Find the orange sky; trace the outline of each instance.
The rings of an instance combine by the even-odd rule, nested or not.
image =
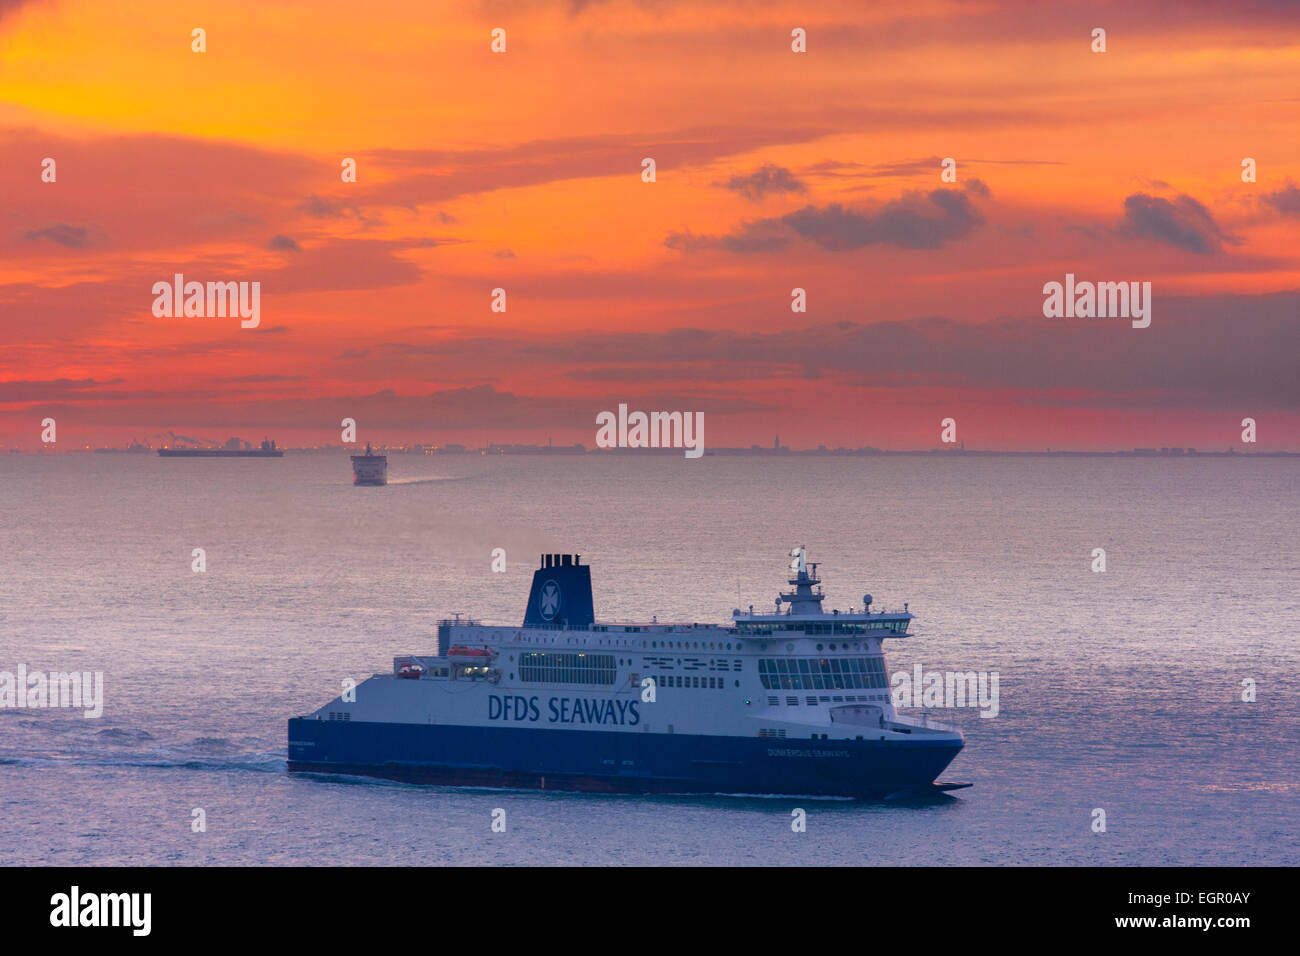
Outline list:
[[[277,436],[284,444],[338,442],[341,417],[358,419],[360,440],[593,442],[595,412],[618,407],[704,411],[710,445],[765,443],[930,448],[950,415],[969,448],[1238,446],[1243,416],[1259,421],[1259,448],[1300,448],[1300,184],[1300,10],[1288,3],[892,3],[593,2],[404,3],[0,1],[0,443],[35,448],[44,416],[57,418],[60,451],[176,432],[208,438]],[[1152,282],[1153,322],[1044,318],[1042,286],[1070,272],[1082,280]],[[193,280],[261,282],[261,326],[242,330],[236,317],[155,318],[151,287],[178,272]],[[957,183],[940,181],[940,158],[957,159]],[[340,181],[342,158],[357,159],[357,183]],[[807,289],[808,312],[791,312],[792,288]],[[807,53],[791,52],[792,28],[807,30]],[[1107,52],[1091,52],[1093,27],[1107,29]],[[1242,182],[1242,158],[1258,161],[1258,182]],[[490,51],[492,28],[506,29],[506,53]],[[207,52],[191,52],[193,28],[206,29]],[[641,181],[642,158],[656,160],[657,182]],[[489,310],[496,287],[507,290],[507,312]],[[43,158],[56,159],[57,181],[41,182]]]

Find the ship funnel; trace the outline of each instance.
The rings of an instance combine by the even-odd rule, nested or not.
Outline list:
[[[575,626],[584,627],[594,623],[594,612],[590,568],[579,563],[580,556],[575,554],[543,554],[539,568],[535,572],[523,625],[545,627]]]

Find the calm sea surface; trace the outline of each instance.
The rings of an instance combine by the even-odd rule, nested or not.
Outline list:
[[[0,710],[0,864],[1295,864],[1300,862],[1300,460],[1066,459],[390,457],[390,486],[354,489],[345,454],[263,460],[169,460],[130,455],[0,456],[0,669],[103,671],[107,704],[100,720],[65,710]],[[431,650],[436,620],[459,610],[494,624],[519,622],[539,551],[580,552],[592,567],[598,618],[726,622],[734,606],[770,606],[796,543],[821,563],[830,607],[859,606],[865,590],[890,609],[910,601],[917,634],[887,643],[889,669],[998,671],[1001,711],[994,720],[956,709],[940,715],[965,731],[968,746],[943,776],[975,787],[925,806],[725,797],[649,798],[459,789],[293,776],[285,772],[287,717],[311,711],[338,693],[341,679],[390,670],[393,655]],[[489,573],[492,548],[506,548],[508,573]],[[792,807],[808,810],[807,832],[791,833]],[[509,831],[492,834],[491,811],[506,808]],[[207,573],[191,572],[191,549],[205,548]],[[206,810],[207,833],[191,832],[192,808]],[[1107,573],[1089,570],[1096,547],[1107,550]],[[1107,833],[1091,832],[1093,808],[1106,810]],[[1240,702],[1243,679],[1256,681],[1258,701]]]

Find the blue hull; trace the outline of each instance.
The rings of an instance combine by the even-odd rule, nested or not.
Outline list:
[[[293,718],[288,721],[289,771],[352,774],[418,783],[619,793],[731,793],[882,797],[902,791],[927,789],[961,749],[960,743],[927,741],[791,740],[771,738],[355,722]]]

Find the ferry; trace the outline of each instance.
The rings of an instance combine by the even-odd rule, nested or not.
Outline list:
[[[375,674],[314,712],[288,720],[288,767],[291,772],[359,775],[431,784],[638,794],[780,794],[878,799],[901,798],[970,786],[935,781],[965,745],[961,732],[922,715],[900,715],[891,702],[883,642],[908,638],[911,611],[872,610],[868,594],[860,610],[826,612],[817,563],[808,563],[802,546],[791,551],[789,585],[768,613],[734,609],[731,623],[604,623],[595,619],[590,569],[576,554],[544,554],[535,573],[522,625],[502,626],[457,617],[439,622],[434,654],[396,657],[391,673]]]
[[[387,485],[387,456],[382,454],[375,454],[372,450],[371,444],[368,442],[364,454],[351,456],[354,474],[354,485],[379,486]]]

